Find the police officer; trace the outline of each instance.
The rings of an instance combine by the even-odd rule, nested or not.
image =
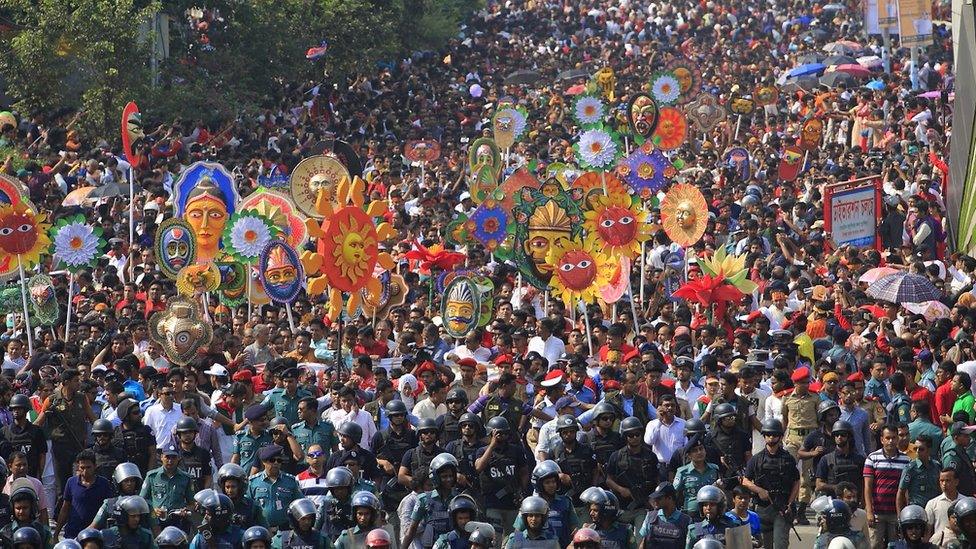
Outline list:
[[[110,478],[118,464],[126,461],[124,453],[121,448],[113,444],[112,440],[114,429],[111,421],[104,419],[98,419],[93,423],[92,430],[93,443],[90,448],[95,453],[95,465],[96,475],[102,476],[106,478]]]
[[[852,512],[849,506],[843,501],[839,499],[833,499],[828,503],[828,507],[819,513],[820,533],[815,540],[814,549],[827,549],[833,539],[839,537],[844,537],[851,541],[857,549],[867,549],[868,542],[863,532],[852,530],[850,524]]]
[[[800,479],[795,458],[783,448],[782,444],[784,431],[782,422],[775,419],[766,419],[761,426],[761,433],[764,437],[765,443],[764,449],[750,459],[744,473],[742,484],[758,496],[757,509],[760,520],[763,542],[765,549],[787,549],[789,541],[789,530],[792,525],[792,517],[791,508],[797,497],[800,487]]]
[[[925,535],[928,527],[927,520],[927,515],[925,509],[917,505],[907,505],[900,511],[898,516],[899,526],[902,535],[902,539],[889,544],[889,549],[936,549],[936,546],[928,541]]]
[[[559,439],[552,447],[551,458],[559,467],[562,473],[561,478],[569,477],[570,486],[566,493],[571,497],[575,505],[579,506],[579,494],[588,487],[596,484],[600,471],[596,456],[590,444],[578,440],[579,425],[575,417],[568,415],[562,415],[557,418],[556,428]]]
[[[152,509],[152,513],[159,522],[162,527],[171,525],[180,527],[193,497],[192,485],[193,479],[185,472],[178,468],[179,458],[179,450],[173,445],[165,447],[162,451],[162,466],[150,471],[147,475],[140,492],[140,496],[146,500]]]
[[[691,523],[688,529],[686,548],[690,549],[694,547],[696,543],[703,539],[714,539],[724,544],[726,529],[736,526],[725,516],[726,502],[725,492],[713,485],[707,485],[699,489],[696,495],[696,500],[698,504],[698,513],[703,517],[701,521]]]
[[[187,549],[190,541],[185,532],[175,527],[170,526],[163,529],[156,537],[155,543],[159,549]]]
[[[417,433],[411,427],[407,420],[408,411],[404,402],[400,400],[390,400],[384,407],[390,425],[374,434],[372,441],[372,446],[376,458],[377,464],[381,471],[380,485],[383,504],[390,508],[395,508],[398,504],[410,491],[399,482],[398,477],[399,468],[405,454],[418,444]]]
[[[214,547],[232,549],[241,545],[244,530],[232,524],[231,519],[233,507],[228,497],[213,490],[204,490],[200,495],[199,504],[203,517],[198,532],[194,537],[190,545],[190,549],[208,549]]]
[[[738,424],[739,420],[735,406],[729,403],[721,403],[714,407],[713,416],[715,420],[715,427],[706,438],[710,441],[711,445],[719,451],[719,461],[714,463],[719,466],[721,477],[727,479],[737,478],[751,456],[752,442],[752,435],[741,429]]]
[[[85,441],[90,424],[96,419],[92,409],[80,391],[80,372],[74,368],[66,368],[61,374],[61,385],[46,400],[40,413],[34,423],[44,428],[52,445],[53,463],[58,485],[63,487],[67,481],[73,474],[76,455],[85,447]],[[152,445],[148,448],[142,448],[143,452],[152,452]]]
[[[116,507],[115,526],[102,531],[105,549],[126,549],[132,547],[151,547],[153,543],[153,537],[151,531],[142,526],[150,515],[150,506],[142,496],[126,496],[120,499]]]
[[[301,399],[298,405],[299,421],[291,426],[291,432],[302,450],[304,455],[312,445],[318,445],[325,453],[325,460],[338,444],[338,438],[332,423],[322,420],[318,413],[318,402],[314,397],[308,396]]]
[[[722,455],[720,451],[715,447],[711,437],[707,437],[707,428],[705,423],[698,419],[686,419],[684,430],[685,439],[690,442],[697,434],[699,439],[704,442],[706,454],[706,462],[720,465]],[[674,452],[668,464],[668,471],[670,476],[673,477],[678,468],[689,463],[691,458],[686,454],[689,447],[687,442],[686,445]]]
[[[459,463],[459,486],[475,497],[479,492],[479,485],[474,465],[477,451],[483,446],[483,426],[479,416],[466,411],[459,420],[459,424],[461,435],[459,439],[449,442],[444,451],[455,456]]]
[[[450,520],[451,531],[439,537],[433,549],[467,549],[469,533],[465,526],[477,516],[477,506],[472,498],[464,493],[452,499],[448,507],[448,512]]]
[[[195,419],[190,417],[183,417],[177,423],[175,431],[180,455],[179,468],[188,474],[193,479],[192,488],[193,493],[211,486],[212,475],[211,458],[210,453],[197,445],[195,441],[199,428]]]
[[[522,501],[519,510],[519,517],[523,528],[516,526],[516,530],[509,536],[504,545],[506,549],[536,548],[541,549],[559,549],[563,546],[553,532],[547,526],[550,509],[546,500],[537,496],[529,496]]]
[[[370,492],[357,492],[352,499],[352,504],[355,520],[355,526],[343,531],[336,540],[334,549],[357,549],[365,546],[365,539],[369,532],[379,527],[381,510],[380,500]],[[410,545],[405,543],[405,547]]]
[[[288,505],[288,515],[291,526],[290,530],[279,531],[272,541],[272,546],[276,549],[322,549],[331,548],[331,541],[314,529],[314,525],[316,517],[316,506],[309,498],[299,498]]]
[[[825,455],[835,450],[836,446],[832,431],[833,424],[839,419],[841,411],[837,403],[831,400],[822,400],[818,405],[817,410],[819,426],[805,437],[802,445],[797,454],[799,459],[807,463],[811,473],[810,478],[815,480],[820,461]],[[802,524],[807,521],[804,517],[797,516],[797,523]]]
[[[116,410],[120,423],[114,430],[112,444],[123,451],[124,457],[123,461],[134,463],[143,475],[147,474],[151,467],[155,467],[156,455],[156,439],[151,429],[142,422],[142,412],[137,402],[131,399],[125,399],[117,405]]]
[[[690,516],[681,511],[677,504],[677,493],[671,482],[662,482],[649,497],[649,502],[653,505],[638,533],[640,540],[639,549],[684,549],[691,520]]]
[[[595,486],[586,489],[580,496],[581,501],[588,505],[588,514],[591,522],[584,524],[584,528],[594,529],[600,535],[602,547],[609,549],[626,549],[634,546],[634,536],[632,527],[617,520],[620,514],[619,502],[613,492]]]
[[[272,541],[272,537],[269,531],[265,528],[261,526],[253,526],[245,530],[242,536],[243,549],[270,549]]]
[[[340,444],[338,450],[331,455],[326,463],[326,471],[343,464],[348,457],[352,456],[359,462],[362,473],[367,478],[374,479],[379,477],[379,471],[374,453],[361,446],[363,431],[360,425],[351,421],[345,421],[338,427],[336,432],[339,436]]]
[[[449,413],[444,414],[437,419],[440,429],[439,445],[444,448],[450,442],[460,438],[461,434],[459,420],[466,411],[468,404],[468,396],[464,389],[457,387],[449,391],[446,398],[446,405]]]
[[[75,539],[83,549],[91,549],[88,545],[89,543],[94,544],[100,549],[104,549],[104,537],[100,530],[91,528],[87,528],[78,533]],[[181,549],[186,549],[186,545]]]
[[[610,454],[624,446],[624,442],[622,438],[613,427],[614,422],[618,416],[616,408],[611,404],[606,402],[600,402],[592,409],[593,427],[589,433],[588,441],[594,452],[598,463],[606,463],[609,458]]]
[[[620,435],[625,441],[625,446],[611,454],[607,463],[607,484],[619,498],[622,510],[619,520],[632,525],[636,530],[643,524],[646,513],[646,505],[648,496],[657,486],[659,478],[659,462],[655,452],[643,442],[645,426],[637,417],[629,417],[620,422]]]
[[[284,418],[287,426],[299,422],[298,404],[303,398],[311,396],[304,388],[300,388],[298,384],[298,368],[287,368],[279,375],[283,383],[283,388],[271,391],[261,404],[273,411],[275,416]]]
[[[516,502],[520,500],[520,495],[526,491],[529,475],[526,452],[519,441],[512,436],[512,429],[507,419],[502,416],[494,416],[488,422],[487,426],[489,443],[479,450],[475,462],[475,468],[479,475],[481,490],[485,508],[485,516],[496,530],[496,537],[507,536],[511,531],[517,512]]]
[[[451,501],[461,493],[457,488],[458,461],[453,455],[446,453],[441,453],[430,462],[429,475],[433,489],[419,495],[411,516],[411,524],[404,535],[404,546],[408,547],[419,531],[421,544],[425,547],[431,547],[440,536],[449,532],[451,528],[450,523],[449,506]]]
[[[247,494],[261,509],[270,527],[282,529],[288,528],[290,524],[287,512],[287,508],[290,502],[302,496],[301,488],[295,477],[281,470],[281,461],[282,447],[275,445],[263,447],[260,451],[260,459],[265,469],[250,479]]]
[[[47,448],[47,441],[42,428],[35,425],[29,420],[28,413],[32,408],[30,400],[26,395],[18,393],[10,398],[9,408],[13,417],[13,422],[2,427],[0,434],[9,444],[11,451],[21,451],[27,455],[28,475],[37,478],[41,478],[43,472],[39,470],[40,464],[46,462]]]
[[[10,522],[0,530],[0,538],[8,543],[12,540],[15,532],[25,527],[34,528],[41,536],[45,548],[51,544],[51,532],[46,524],[41,524],[38,520],[39,512],[38,497],[33,488],[25,485],[19,486],[16,481],[12,486],[16,486],[10,496],[10,503],[7,511],[10,515]]]
[[[803,444],[804,438],[818,428],[818,407],[821,401],[819,395],[809,391],[810,373],[808,368],[804,367],[796,370],[791,376],[795,386],[793,393],[784,397],[782,407],[784,432],[786,436],[784,443],[787,450],[794,458],[798,458],[798,453]],[[810,461],[802,461],[801,482],[798,500],[799,504],[796,515],[805,518],[799,519],[800,523],[806,522],[805,515],[806,506],[810,501],[812,494],[811,465]]]
[[[444,449],[438,445],[439,429],[437,421],[431,418],[419,419],[417,426],[417,432],[419,444],[405,453],[399,465],[398,480],[403,487],[408,488],[412,486],[414,478],[421,479],[427,478],[431,461],[439,454],[444,453]]]
[[[841,482],[850,482],[857,486],[863,482],[863,468],[865,457],[857,453],[854,438],[854,428],[849,422],[842,420],[836,420],[832,426],[831,433],[834,443],[834,450],[825,454],[820,460],[815,472],[816,484],[816,491],[820,494],[827,494],[838,497],[836,486]]]
[[[572,532],[582,524],[570,498],[558,494],[562,472],[558,464],[550,459],[536,465],[532,472],[532,482],[535,496],[541,497],[547,503],[549,511],[546,523],[546,529],[552,532],[560,543],[560,547],[565,547],[571,542]],[[526,525],[521,511],[513,527],[516,531],[525,529]]]
[[[325,498],[316,522],[316,528],[330,539],[335,539],[344,530],[350,528],[355,524],[352,513],[351,500],[353,493],[352,489],[355,479],[351,471],[345,465],[331,469],[326,475],[325,484],[329,491]]]
[[[516,377],[508,371],[500,375],[496,383],[496,390],[489,395],[480,397],[468,407],[468,411],[480,415],[485,425],[492,418],[500,416],[504,417],[513,431],[520,431],[524,417],[534,413],[532,406],[514,397],[516,389]]]
[[[221,466],[216,475],[215,484],[215,490],[225,495],[231,500],[233,508],[231,523],[242,528],[248,525],[268,526],[262,510],[251,498],[247,496],[248,478],[242,467],[236,464],[228,463]]]
[[[249,423],[244,430],[237,434],[231,461],[233,463],[239,464],[249,475],[257,472],[261,466],[258,454],[260,449],[273,443],[272,435],[267,431],[269,423],[268,413],[269,409],[260,403],[248,407],[244,414]]]
[[[99,509],[90,527],[99,530],[105,529],[115,526],[115,506],[120,498],[126,496],[139,495],[143,480],[142,476],[137,466],[129,461],[118,465],[113,472],[111,477],[115,485],[118,496],[105,500]],[[154,522],[150,518],[144,526],[148,527]]]
[[[11,547],[14,549],[43,549],[46,547],[43,542],[40,533],[35,529],[31,527],[23,527],[14,532],[11,541]]]

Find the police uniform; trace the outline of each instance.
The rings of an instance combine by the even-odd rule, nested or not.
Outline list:
[[[560,549],[563,547],[553,534],[545,530],[539,535],[533,536],[524,530],[518,530],[509,535],[503,546],[506,549]]]
[[[589,444],[577,441],[573,445],[573,449],[568,449],[561,439],[553,445],[551,459],[559,465],[561,471],[571,477],[572,485],[566,493],[573,499],[575,505],[580,504],[578,498],[581,493],[592,484],[593,472],[596,468],[597,464],[596,454]]]
[[[583,525],[584,528],[590,528],[598,532],[601,537],[601,549],[628,549],[635,546],[633,530],[630,525],[619,522],[615,522],[607,529],[600,529],[597,524],[589,523]]]
[[[365,547],[365,539],[367,535],[372,529],[379,528],[385,529],[392,539],[397,539],[388,526],[378,526],[368,529],[362,529],[357,525],[343,531],[339,536],[335,544],[335,549],[359,549]]]
[[[244,531],[236,526],[231,526],[227,531],[217,535],[211,540],[207,540],[202,532],[195,535],[189,545],[189,549],[237,549],[241,547],[241,542]]]
[[[639,532],[639,536],[643,538],[645,549],[684,549],[686,543],[689,527],[691,523],[691,517],[677,508],[670,517],[664,517],[661,511],[649,511],[644,523]]]
[[[519,471],[526,466],[527,458],[521,444],[508,442],[502,447],[495,448],[487,465],[479,474],[480,487],[487,519],[495,528],[498,534],[510,533],[515,519],[517,506],[521,499],[521,492]],[[481,457],[487,450],[487,446],[478,450],[476,459]]]
[[[508,422],[512,431],[517,431],[520,427],[522,416],[531,410],[531,406],[515,398],[508,399],[504,399],[495,394],[491,394],[484,403],[484,407],[481,413],[483,424],[486,425],[491,418],[498,416],[504,417]]]
[[[423,444],[421,444],[407,451],[399,464],[400,467],[406,467],[410,472],[411,477],[417,479],[426,479],[429,475],[429,470],[430,462],[439,454],[444,453],[444,449],[436,444],[429,449],[425,448]]]
[[[687,541],[685,545],[686,549],[692,549],[695,543],[702,539],[714,539],[725,544],[725,537],[726,529],[736,526],[726,516],[720,515],[714,522],[707,519],[697,522],[691,523],[688,528]]]
[[[624,446],[625,442],[618,432],[614,430],[609,430],[601,435],[595,427],[587,435],[587,441],[590,445],[596,457],[597,462],[606,464],[610,454]]]
[[[267,527],[268,525],[261,508],[250,498],[245,495],[243,495],[236,500],[232,500],[234,508],[231,519],[231,523],[244,529],[251,526],[260,526]]]
[[[852,448],[848,453],[842,453],[837,449],[822,456],[815,472],[815,478],[821,480],[831,487],[835,487],[840,482],[850,482],[859,487],[863,481],[863,468],[865,457],[859,454]]]
[[[752,452],[752,434],[736,426],[729,430],[719,427],[708,434],[705,438],[718,450],[720,457],[719,461],[711,462],[719,466],[721,474],[726,477],[740,474],[745,465],[746,454]],[[721,461],[721,457],[725,457],[725,461]]]
[[[124,457],[123,461],[127,461],[137,465],[141,473],[146,474],[149,466],[149,455],[146,449],[156,447],[156,439],[150,427],[141,423],[133,428],[129,428],[123,423],[115,428],[112,440],[112,446],[121,449]],[[111,478],[110,474],[107,478]]]
[[[85,446],[87,435],[88,419],[84,395],[79,392],[70,400],[64,398],[62,390],[58,389],[53,392],[49,398],[45,414],[45,425],[51,445],[56,475],[61,486],[73,475],[73,463],[76,456]]]
[[[245,472],[250,473],[252,466],[259,468],[262,467],[258,458],[258,453],[261,448],[271,445],[273,442],[272,435],[266,431],[257,436],[253,436],[249,428],[246,428],[236,436],[234,452],[239,455],[239,465],[243,468]]]
[[[294,476],[280,471],[277,480],[272,480],[264,471],[250,477],[247,495],[260,507],[270,527],[289,528],[288,507],[293,500],[303,497],[299,483]]]
[[[193,501],[194,492],[192,490],[193,479],[185,472],[177,468],[171,477],[162,466],[150,471],[147,475],[139,494],[149,503],[150,509],[159,509],[174,510],[183,508]]]
[[[438,422],[440,429],[440,433],[438,442],[441,446],[445,446],[450,442],[459,439],[461,435],[459,422],[460,416],[449,411],[438,418]],[[465,411],[463,408],[461,411],[462,415]]]
[[[417,446],[418,442],[418,434],[405,423],[399,433],[389,427],[378,432],[373,437],[373,447],[376,457],[390,462],[394,468],[394,475],[389,475],[381,469],[381,483],[382,501],[385,507],[395,509],[401,499],[408,494],[408,489],[400,484],[397,480],[398,468],[408,450]]]
[[[820,402],[819,395],[809,392],[803,397],[791,394],[783,398],[783,407],[788,409],[788,429],[785,435],[783,444],[786,449],[794,458],[798,458],[798,451],[802,447],[804,438],[819,427],[817,412],[817,407]],[[812,495],[812,463],[808,460],[801,460],[801,481],[798,501],[809,503]]]
[[[340,535],[343,531],[355,525],[351,505],[351,497],[352,493],[351,490],[348,499],[343,502],[338,501],[331,493],[325,496],[324,500],[316,520],[316,529],[320,531],[330,539],[334,539]]]
[[[756,511],[760,518],[761,530],[764,536],[772,535],[777,536],[774,540],[775,547],[786,547],[788,543],[789,529],[792,525],[781,513],[787,509],[787,504],[793,487],[799,476],[796,459],[781,446],[773,455],[766,448],[751,458],[743,475],[756,485],[768,491],[770,495],[771,503],[757,498]],[[781,528],[775,528],[778,522]]]
[[[582,524],[570,498],[558,495],[550,499],[535,492],[536,496],[546,499],[549,505],[549,512],[545,530],[552,534],[553,538],[558,539],[561,548],[571,544],[573,532]],[[526,525],[523,517],[520,513],[514,523],[513,528],[517,531],[526,530]]]
[[[27,455],[28,475],[39,479],[43,472],[39,471],[40,457],[48,452],[47,439],[44,434],[44,430],[28,420],[22,429],[15,423],[3,426],[0,430],[0,437],[8,442],[10,450],[23,452]]]
[[[847,538],[857,549],[866,549],[868,545],[867,541],[862,531],[851,530],[843,534],[834,534],[827,532],[818,535],[814,543],[813,549],[827,549],[834,538],[839,537]]]
[[[105,549],[124,549],[142,547],[151,547],[155,546],[153,536],[150,530],[141,527],[134,531],[128,528],[121,528],[117,525],[102,531]]]
[[[275,549],[333,549],[332,541],[314,530],[303,534],[293,530],[287,530],[285,531],[279,531],[272,540],[271,546]]]
[[[292,425],[300,420],[298,409],[299,402],[304,398],[310,396],[304,389],[298,388],[294,396],[290,396],[283,390],[279,392],[271,392],[261,404],[274,411],[276,417],[284,418],[287,424]]]
[[[107,529],[116,526],[115,513],[115,506],[119,499],[127,495],[138,495],[136,494],[123,494],[105,500],[98,510],[92,523],[95,528],[101,530]],[[145,528],[151,531],[155,528],[156,523],[156,519],[151,513],[144,517],[140,525]]]
[[[417,525],[418,539],[423,547],[431,547],[438,538],[451,530],[451,522],[448,507],[451,500],[462,492],[456,488],[451,490],[447,497],[442,497],[437,490],[433,490],[419,494],[411,515],[411,520]]]
[[[620,497],[620,507],[623,512],[619,521],[632,524],[636,527],[643,523],[646,513],[647,496],[657,487],[660,472],[658,459],[654,451],[642,442],[637,454],[632,454],[627,446],[612,453],[607,463],[607,476],[613,479],[615,483],[628,489],[631,493],[631,498]]]
[[[51,547],[53,544],[51,538],[51,531],[47,525],[43,525],[36,521],[28,523],[22,523],[14,520],[0,528],[0,538],[3,542],[3,547],[12,547],[12,536],[19,528],[28,527],[34,528],[40,534],[43,548]]]
[[[918,505],[924,508],[930,499],[938,496],[941,492],[939,485],[939,476],[943,466],[937,461],[930,458],[927,464],[916,458],[910,462],[903,471],[899,484],[899,489],[906,489],[909,505]]]
[[[434,544],[433,549],[470,549],[470,542],[468,541],[470,534],[466,532],[459,533],[456,529],[448,533],[441,536]]]
[[[189,451],[179,448],[180,455],[179,468],[187,473],[193,480],[192,488],[194,494],[205,487],[203,483],[205,477],[212,477],[211,457],[209,453],[199,446],[193,443]]]
[[[335,428],[331,423],[324,421],[319,421],[315,424],[309,427],[304,420],[291,425],[290,429],[296,441],[299,445],[304,453],[307,453],[309,447],[316,444],[321,447],[327,459],[332,450],[338,443],[338,438],[335,432]]]
[[[125,461],[125,457],[121,449],[110,443],[104,446],[94,445],[91,448],[95,455],[95,471],[96,475],[101,476],[107,479],[111,479],[114,473],[116,466]]]

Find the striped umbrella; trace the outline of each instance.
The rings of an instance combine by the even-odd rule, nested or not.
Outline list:
[[[889,267],[877,267],[869,270],[863,274],[858,278],[858,282],[870,284],[883,277],[901,272],[900,270]]]
[[[878,300],[899,304],[904,303],[918,303],[941,299],[942,293],[926,277],[905,272],[888,275],[877,280],[868,287],[866,293],[871,297]]]

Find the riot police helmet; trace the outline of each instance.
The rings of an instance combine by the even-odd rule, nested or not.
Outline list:
[[[605,402],[600,401],[593,409],[593,413],[592,417],[596,419],[604,415],[610,415],[616,418],[617,414],[616,408],[612,404]]]
[[[976,515],[976,498],[972,497],[962,496],[949,507],[948,514],[956,517],[960,521],[967,517]]]
[[[479,431],[482,427],[483,423],[480,417],[476,414],[470,412],[466,412],[459,417],[458,423],[459,427],[468,424],[473,424]]]
[[[121,486],[123,482],[129,479],[136,478],[141,482],[143,479],[141,472],[136,464],[129,462],[123,462],[116,466],[113,475],[113,480],[117,486]]]
[[[684,431],[685,436],[689,438],[695,434],[699,434],[703,435],[707,433],[707,427],[704,422],[698,419],[690,419],[685,422]]]
[[[899,512],[898,517],[899,527],[904,535],[904,530],[911,526],[921,526],[925,527],[927,524],[927,516],[924,508],[917,505],[907,505]]]
[[[30,400],[28,396],[21,393],[17,393],[12,396],[9,403],[8,408],[12,410],[19,408],[30,410],[32,408]]]
[[[385,404],[384,409],[388,417],[389,416],[401,415],[405,416],[408,412],[406,404],[401,400],[395,399],[390,401]]]
[[[70,539],[66,539],[54,545],[53,549],[82,549],[81,545],[78,541]]]
[[[836,420],[831,429],[831,434],[834,435],[845,433],[849,435],[853,435],[854,431],[854,427],[850,422],[843,420]]]
[[[448,392],[445,402],[459,402],[467,404],[469,400],[467,394],[465,390],[461,388],[455,388]]]
[[[724,545],[722,542],[712,538],[704,538],[699,540],[693,545],[692,549],[724,549]]]
[[[720,514],[725,512],[726,502],[726,497],[724,491],[713,485],[707,485],[700,488],[696,495],[699,513],[704,516],[703,506],[707,503],[718,505]]]
[[[839,499],[832,499],[830,506],[822,514],[828,532],[835,534],[843,534],[850,531],[850,521],[852,514],[849,506],[843,501]]]
[[[585,549],[599,549],[602,545],[602,540],[599,532],[591,528],[580,528],[575,533],[572,540],[574,548]]]
[[[631,433],[639,433],[643,434],[645,428],[638,417],[627,417],[621,421],[619,428],[620,435],[624,437]]]
[[[432,432],[437,433],[440,429],[436,419],[430,418],[424,418],[419,420],[416,430],[419,435],[425,432]]]
[[[489,419],[486,426],[489,434],[493,434],[497,432],[508,432],[512,430],[509,422],[504,416],[496,416]]]
[[[364,507],[372,510],[378,513],[381,509],[381,505],[377,496],[370,492],[366,491],[357,491],[352,498],[350,507],[354,510],[360,507]]]
[[[230,499],[226,495],[212,491],[199,503],[205,517],[217,533],[223,533],[230,525],[234,507]]]
[[[248,480],[248,476],[244,469],[239,465],[234,463],[226,463],[218,469],[216,476],[216,484],[219,490],[223,491],[225,481],[229,479],[236,480],[239,484],[242,491]]]
[[[382,549],[391,547],[392,541],[389,533],[385,530],[381,528],[375,528],[366,534],[365,545],[368,548]]]
[[[338,427],[337,432],[340,435],[350,438],[355,444],[359,444],[362,440],[363,431],[360,425],[352,421],[345,421]]]
[[[579,425],[575,417],[571,415],[565,414],[560,416],[556,420],[555,428],[557,432],[561,432],[565,430],[579,430]]]
[[[314,517],[317,511],[315,503],[310,498],[300,498],[291,502],[288,507],[289,520],[293,529],[298,530],[302,530],[299,526],[302,519],[310,516]]]
[[[716,420],[716,421],[720,421],[727,417],[733,417],[736,415],[736,411],[735,407],[731,404],[727,403],[723,403],[716,405],[713,414]]]
[[[817,415],[818,421],[824,421],[829,411],[836,411],[839,415],[840,409],[838,404],[832,400],[823,400],[818,404],[817,409]]]
[[[354,475],[348,467],[342,466],[331,468],[325,477],[325,486],[328,488],[346,487],[351,488],[355,482]]]
[[[452,468],[456,474],[459,467],[459,463],[455,456],[449,453],[444,452],[437,455],[430,461],[429,472],[430,478],[435,487],[440,485],[440,473],[447,468]]]
[[[762,435],[773,435],[782,436],[784,433],[784,428],[782,422],[777,419],[766,419],[761,424],[760,431]]]
[[[106,419],[97,419],[92,425],[92,434],[108,434],[110,435],[115,431],[111,421]]]
[[[159,534],[155,540],[157,546],[161,549],[186,549],[190,543],[187,534],[180,528],[173,526],[166,526]],[[248,546],[245,543],[245,548]]]
[[[558,478],[562,471],[559,465],[554,460],[546,460],[537,464],[533,469],[531,478],[534,486],[537,493],[543,493],[542,484],[543,481],[548,478]]]
[[[35,528],[28,526],[19,528],[13,532],[11,541],[13,549],[19,549],[21,545],[28,545],[33,549],[41,549],[43,542],[40,534]]]
[[[520,514],[525,521],[527,515],[541,515],[543,518],[542,528],[544,528],[547,522],[549,511],[549,505],[547,501],[541,497],[537,496],[530,496],[522,500],[519,510]]]
[[[469,495],[464,494],[453,497],[448,506],[448,513],[453,524],[457,513],[463,511],[468,511],[471,519],[477,516],[477,506],[474,500]]]
[[[177,434],[185,432],[199,432],[199,427],[197,421],[191,417],[183,417],[177,422],[175,430]]]
[[[94,542],[100,547],[104,547],[104,538],[100,530],[93,528],[85,528],[76,536],[75,540],[83,545],[87,542]]]
[[[242,537],[242,542],[244,549],[250,549],[253,543],[259,541],[263,541],[266,545],[270,546],[272,539],[270,532],[265,528],[261,526],[250,526],[244,533]]]

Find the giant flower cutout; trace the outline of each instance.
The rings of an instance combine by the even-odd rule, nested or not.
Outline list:
[[[508,220],[508,212],[494,200],[490,199],[479,205],[468,221],[468,232],[491,252],[497,248],[507,236]]]
[[[612,134],[604,129],[600,128],[593,128],[583,132],[574,147],[578,161],[583,168],[598,171],[608,171],[616,161],[621,151],[621,147]]]
[[[664,107],[660,109],[659,121],[654,134],[654,139],[658,148],[664,151],[670,151],[679,148],[684,142],[687,136],[688,128],[688,124],[685,115],[680,109],[673,107]]]
[[[433,269],[450,270],[457,265],[464,263],[466,256],[465,254],[444,249],[442,245],[436,244],[427,248],[415,240],[413,249],[404,254],[405,259],[416,260],[420,261],[420,272],[423,274],[432,274]]]
[[[527,128],[527,116],[522,107],[510,107],[509,108],[501,109],[496,114],[508,116],[512,121],[512,131],[517,142],[525,133]]]
[[[747,277],[748,273],[745,262],[746,255],[729,255],[724,246],[719,248],[711,257],[698,259],[698,263],[704,273],[724,280],[738,289],[744,294],[750,294],[757,289],[757,285]]]
[[[653,74],[651,78],[651,93],[655,100],[660,105],[670,105],[676,103],[680,97],[681,93],[681,84],[674,74],[669,71],[660,71]]]
[[[596,97],[588,95],[581,95],[574,105],[574,116],[578,124],[582,126],[587,126],[601,123],[606,113],[606,108],[602,101]]]
[[[641,202],[625,193],[621,194],[599,195],[591,198],[588,209],[584,214],[584,226],[587,231],[587,240],[596,249],[600,249],[612,256],[624,256],[631,258],[639,256],[641,243],[651,238],[647,221],[648,212],[642,208]]]
[[[50,231],[50,237],[53,243],[52,252],[59,260],[63,262],[68,270],[75,273],[93,264],[98,257],[102,255],[106,242],[102,236],[102,228],[85,224],[85,217],[80,215],[60,219]]]
[[[278,234],[278,228],[271,223],[270,219],[254,210],[242,210],[232,215],[225,229],[223,240],[226,246],[225,250],[236,259],[243,263],[255,262],[269,242]]]
[[[740,299],[744,296],[741,291],[721,278],[706,274],[682,285],[673,295],[682,299],[708,307],[714,304],[726,303]]]
[[[654,148],[650,141],[646,141],[643,145],[635,150],[621,162],[617,169],[618,172],[635,192],[643,198],[648,198],[656,194],[665,187],[676,174],[676,170],[672,164],[662,152]]]
[[[569,308],[575,301],[579,300],[589,303],[599,295],[600,289],[607,285],[613,273],[610,259],[590,242],[580,243],[564,239],[551,247],[546,262],[553,266],[553,275],[549,281],[554,295],[560,297]]]

